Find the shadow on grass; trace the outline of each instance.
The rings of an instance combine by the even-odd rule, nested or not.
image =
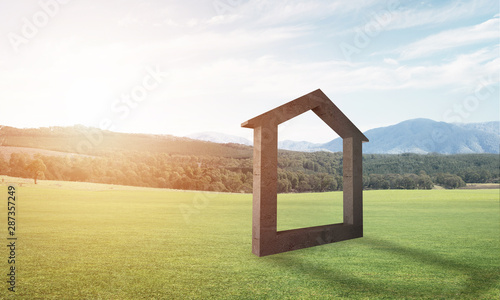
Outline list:
[[[420,291],[416,285],[414,291],[402,291],[402,286],[383,281],[369,280],[354,276],[346,270],[332,268],[330,264],[326,265],[318,262],[316,263],[296,255],[278,255],[269,257],[270,261],[287,268],[294,268],[296,272],[300,272],[309,276],[314,279],[323,281],[340,288],[344,293],[347,298],[351,292],[370,297],[399,297],[403,296],[410,297],[427,297],[431,298],[437,296],[444,297],[479,298],[481,295],[500,283],[500,271],[492,271],[492,269],[486,269],[453,260],[429,251],[407,247],[385,240],[366,237],[356,240],[356,242],[375,251],[381,251],[419,262],[424,265],[428,265],[451,271],[459,272],[467,277],[465,285],[460,289],[453,291],[453,294],[443,295],[435,295],[428,291]],[[407,295],[398,295],[398,291]],[[419,295],[411,295],[416,292]]]

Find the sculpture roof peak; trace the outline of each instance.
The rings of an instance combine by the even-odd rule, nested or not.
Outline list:
[[[241,124],[242,127],[251,128],[273,126],[277,126],[301,114],[311,110],[319,117],[342,138],[353,137],[359,138],[364,142],[368,142],[368,138],[360,131],[320,89],[314,91],[257,116]]]

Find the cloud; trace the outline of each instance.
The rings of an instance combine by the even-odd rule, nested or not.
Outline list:
[[[385,60],[386,64],[379,65],[373,64],[356,64],[351,67],[336,65],[334,69],[338,70],[329,74],[329,78],[334,82],[338,82],[345,92],[352,92],[358,90],[375,90],[420,89],[431,89],[436,88],[449,89],[474,86],[481,77],[488,78],[495,77],[500,71],[500,66],[498,63],[498,56],[499,46],[493,46],[480,49],[471,53],[457,55],[446,62],[432,65],[422,64],[401,65],[393,64],[393,60]]]
[[[174,76],[168,80],[167,87],[154,96],[145,106],[161,112],[168,112],[169,117],[164,120],[166,128],[181,128],[187,132],[195,132],[200,120],[204,120],[207,115],[211,116],[210,125],[212,130],[220,130],[230,124],[236,124],[232,134],[240,134],[238,124],[245,120],[299,96],[320,88],[341,107],[352,107],[350,95],[371,93],[383,95],[391,95],[390,91],[409,93],[437,90],[460,97],[465,93],[475,89],[481,80],[493,83],[499,71],[498,60],[495,56],[499,47],[489,47],[467,54],[457,56],[445,63],[433,65],[406,65],[355,63],[329,60],[314,62],[290,62],[278,57],[264,56],[257,59],[241,58],[223,58],[195,66],[180,66],[169,71]],[[416,103],[411,98],[391,99],[399,103],[402,107]],[[420,99],[427,104],[440,99]],[[186,116],[185,111],[191,112]]]
[[[237,1],[214,1],[214,6],[217,14],[206,22],[211,25],[228,24],[237,24],[241,26],[245,24],[252,24],[251,27],[265,27],[282,26],[283,24],[300,23],[326,14],[331,11],[331,5],[324,2],[315,0],[301,1],[291,1],[283,0],[271,1],[258,0],[249,2]]]
[[[384,58],[384,60],[383,61],[388,64],[393,65],[398,65],[398,61],[394,59],[388,58]]]
[[[495,76],[500,70],[498,64],[492,65],[496,58],[499,50],[498,46],[480,49],[471,53],[458,55],[452,60],[446,63],[427,66],[423,65],[421,66],[407,67],[405,71],[407,80],[401,82],[400,87],[429,88],[444,88],[449,87],[453,89],[472,87],[476,85],[479,78],[490,78]]]
[[[194,98],[198,97],[212,99],[217,98],[222,107],[230,107],[236,99],[254,102],[260,100],[265,101],[255,107],[262,111],[262,104],[270,99],[281,99],[303,94],[318,88],[322,88],[333,94],[347,94],[355,92],[383,91],[411,89],[418,89],[422,90],[438,88],[449,90],[465,87],[473,88],[477,83],[478,78],[490,78],[500,71],[496,55],[499,47],[489,47],[467,54],[459,55],[447,63],[432,65],[401,65],[390,63],[381,64],[349,63],[341,61],[291,62],[268,56],[253,60],[249,59],[223,59],[200,66],[185,67],[171,70],[175,76],[167,93],[175,99]],[[269,102],[269,109],[274,104]],[[189,88],[196,85],[196,89]]]
[[[394,52],[399,53],[399,59],[404,60],[409,60],[429,56],[445,50],[478,43],[498,40],[500,31],[499,28],[500,25],[499,18],[494,18],[477,25],[444,31],[427,37],[398,49]]]
[[[391,11],[390,21],[385,28],[387,30],[403,29],[427,25],[440,24],[456,20],[462,20],[468,17],[473,17],[479,14],[489,14],[493,11],[498,10],[498,4],[493,3],[496,1],[480,0],[463,2],[459,1],[453,1],[446,5],[438,7],[424,8],[419,8],[413,7],[408,10],[398,5],[398,9]]]
[[[251,23],[255,26],[273,26],[286,24],[306,22],[313,22],[329,16],[367,9],[379,0],[341,1],[307,0],[278,0],[274,1],[260,0],[252,1],[214,1],[214,5],[218,14],[207,21],[211,24],[244,23]]]

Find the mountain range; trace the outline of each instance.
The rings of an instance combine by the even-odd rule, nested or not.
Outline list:
[[[410,153],[425,154],[430,153],[453,154],[480,153],[499,153],[500,141],[500,121],[476,123],[453,123],[439,122],[428,119],[419,118],[404,121],[394,125],[372,129],[364,133],[371,142],[363,144],[363,153],[370,154],[391,154]],[[278,145],[280,149],[306,152],[321,151],[328,151],[335,152],[342,151],[342,138],[338,138],[326,143],[312,143],[305,141],[280,141]],[[198,139],[220,143],[237,143],[247,145],[252,145],[250,140],[239,137],[211,132],[192,135],[188,138]]]
[[[201,133],[196,133],[186,136],[188,138],[205,141],[219,143],[233,143],[247,145],[249,146],[253,144],[252,143],[251,141],[245,138],[237,136],[222,133],[214,132],[199,132]]]

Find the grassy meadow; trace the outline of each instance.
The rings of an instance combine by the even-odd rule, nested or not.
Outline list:
[[[364,211],[365,237],[347,241],[258,258],[251,253],[251,207],[252,195],[191,192],[91,184],[42,181],[35,186],[27,182],[18,187],[17,222],[16,297],[23,299],[205,299],[209,298],[240,299],[498,299],[500,294],[500,237],[499,190],[392,190],[364,192]],[[317,194],[287,194],[279,196],[279,230],[341,222],[342,216],[341,191]],[[6,215],[7,185],[0,185],[1,233],[4,238],[7,234]],[[8,274],[6,247],[0,253],[0,274]],[[7,275],[3,275],[0,298],[7,299],[14,294],[7,290]]]

